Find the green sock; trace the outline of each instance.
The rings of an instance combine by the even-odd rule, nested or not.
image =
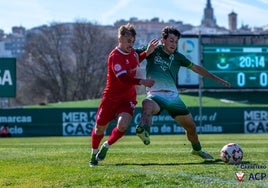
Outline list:
[[[200,151],[202,148],[200,142],[195,143],[197,144],[192,144],[192,146],[193,150],[198,151]]]

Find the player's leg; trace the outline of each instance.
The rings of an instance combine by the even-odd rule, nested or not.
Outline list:
[[[197,134],[196,130],[196,126],[194,122],[191,114],[187,114],[189,115],[178,115],[174,118],[176,122],[177,121],[186,131],[186,135],[188,139],[193,145],[199,143],[198,135]],[[198,148],[202,146],[197,146],[196,150],[200,150],[202,148]]]
[[[98,162],[96,158],[96,156],[99,150],[98,148],[99,148],[100,143],[104,136],[104,132],[108,126],[108,124],[107,124],[103,126],[98,125],[96,124],[92,131],[91,136],[91,144],[92,148],[90,162],[89,161],[90,165],[91,166],[95,166],[99,163]]]
[[[160,110],[160,108],[159,106],[154,100],[150,99],[146,98],[148,99],[144,99],[142,103],[142,110],[141,121],[139,125],[137,125],[136,130],[136,135],[142,140],[145,145],[149,145],[150,143],[150,139],[149,135],[150,131],[150,128],[152,124],[152,116],[153,114],[157,114]]]
[[[91,143],[92,149],[90,161],[90,166],[96,166],[98,163],[96,156],[99,151],[99,146],[104,136],[104,132],[108,126],[109,122],[115,118],[115,107],[117,106],[107,99],[106,98],[102,100],[97,112],[96,117],[96,124],[92,131],[91,138]]]
[[[123,136],[126,130],[127,130],[130,123],[132,119],[132,115],[128,114],[130,113],[123,112],[121,113],[120,113],[118,117],[118,121],[117,125],[113,130],[111,135],[110,136],[107,141],[109,145],[111,145],[113,144]]]
[[[214,158],[208,153],[202,150],[202,148],[199,140],[198,135],[196,131],[196,126],[193,119],[191,114],[187,114],[189,115],[177,115],[174,119],[181,125],[182,125],[186,132],[186,135],[189,141],[191,142],[192,146],[192,151],[191,153],[199,156],[203,158],[203,159],[210,160]]]
[[[124,135],[126,130],[127,130],[128,126],[130,123],[132,119],[132,116],[129,114],[125,112],[119,114],[117,126],[112,130],[112,132],[107,141],[104,142],[96,156],[96,158],[98,161],[103,160],[105,159],[107,152],[110,146],[120,139]]]
[[[118,114],[116,127],[112,130],[112,132],[107,141],[104,142],[101,148],[97,154],[96,157],[97,160],[104,160],[106,156],[108,150],[110,146],[120,139],[125,133],[132,119],[132,118],[134,111],[135,106],[137,102],[135,101],[124,101],[119,104],[117,103],[118,108],[116,109],[116,113]]]

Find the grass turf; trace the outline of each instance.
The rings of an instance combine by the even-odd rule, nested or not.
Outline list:
[[[17,187],[21,188],[42,187],[158,187],[229,187],[268,187],[268,176],[262,180],[250,179],[250,174],[262,173],[267,175],[268,157],[268,145],[267,134],[200,134],[199,137],[204,149],[211,153],[217,159],[213,162],[209,163],[205,162],[200,158],[190,154],[191,145],[186,139],[185,135],[163,135],[151,136],[151,144],[148,146],[143,145],[139,139],[135,136],[125,136],[109,149],[106,159],[100,162],[98,166],[91,169],[88,164],[90,152],[90,137],[44,137],[22,138],[6,138],[0,139],[0,187]],[[242,148],[244,152],[243,164],[250,166],[260,165],[267,167],[260,169],[247,169],[234,165],[226,165],[218,159],[220,150],[222,146],[230,142],[234,142],[239,144]],[[244,181],[240,182],[236,179],[235,172],[241,171],[245,173]]]

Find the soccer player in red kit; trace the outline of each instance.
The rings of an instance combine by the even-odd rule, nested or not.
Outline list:
[[[96,115],[96,124],[92,131],[92,151],[89,166],[96,166],[99,161],[104,160],[109,147],[122,137],[127,129],[132,119],[134,108],[137,103],[136,98],[136,89],[135,85],[143,85],[147,87],[152,87],[154,83],[154,80],[148,79],[143,79],[135,78],[136,74],[136,69],[139,63],[143,61],[152,52],[159,42],[156,40],[152,40],[149,44],[147,49],[143,54],[138,55],[133,48],[134,42],[135,42],[136,32],[133,25],[127,24],[118,28],[118,45],[110,52],[108,59],[108,70],[106,86],[103,92],[103,96]],[[104,132],[108,126],[110,121],[115,119],[117,119],[117,124],[108,138],[108,140],[104,142],[100,149],[99,148],[101,141],[104,136]]]

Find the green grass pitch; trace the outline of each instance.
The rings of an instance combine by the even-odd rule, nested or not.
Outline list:
[[[204,149],[212,154],[217,159],[213,162],[205,162],[200,158],[190,154],[191,147],[185,135],[163,135],[151,136],[151,144],[148,146],[143,145],[137,136],[125,136],[109,149],[106,159],[100,162],[98,166],[93,168],[89,167],[88,163],[90,152],[90,137],[43,137],[21,138],[0,138],[0,187],[36,188],[43,187],[121,187],[155,187],[160,188],[165,187],[169,188],[186,187],[219,187],[223,188],[242,187],[250,188],[259,187],[268,187],[268,143],[267,134],[200,134],[199,137]],[[219,160],[219,151],[223,146],[230,142],[234,142],[239,144],[244,152],[243,166],[231,165],[225,164]],[[245,175],[242,182],[237,181],[235,173],[239,171],[243,172]]]

